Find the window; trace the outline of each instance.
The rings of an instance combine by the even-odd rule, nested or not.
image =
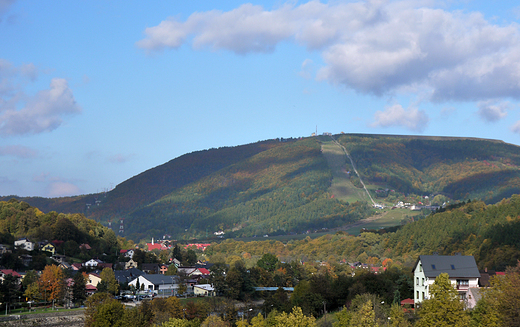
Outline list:
[[[419,301],[419,291],[416,291],[416,297]]]
[[[453,264],[451,266],[452,271],[453,270],[455,270],[455,268]]]
[[[419,286],[419,277],[416,277],[416,285]]]
[[[433,270],[436,270],[436,268],[434,264],[431,265]]]
[[[457,286],[469,286],[469,280],[467,280],[457,279],[456,282]]]
[[[421,286],[424,286],[425,279],[423,278],[422,277],[422,282]]]
[[[419,271],[422,272],[422,264],[420,264],[419,267]]]
[[[426,299],[425,298],[425,292],[422,292],[422,300]]]

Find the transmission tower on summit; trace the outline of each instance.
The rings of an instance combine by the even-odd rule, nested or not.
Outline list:
[[[120,224],[119,233],[124,233],[124,218],[121,218],[120,220]]]

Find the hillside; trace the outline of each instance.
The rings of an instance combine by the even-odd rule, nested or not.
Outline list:
[[[244,258],[247,264],[255,262],[265,253],[275,254],[280,260],[288,262],[295,260],[313,261],[326,261],[330,264],[336,264],[343,260],[350,262],[358,261],[380,265],[387,259],[399,265],[412,266],[419,255],[437,253],[443,255],[454,255],[459,252],[465,255],[474,255],[480,269],[488,268],[504,271],[507,266],[516,266],[520,256],[520,242],[518,238],[520,230],[520,195],[515,195],[496,204],[487,205],[481,201],[473,201],[449,207],[443,212],[435,213],[421,220],[407,224],[393,232],[382,230],[361,233],[358,237],[341,232],[326,235],[313,239],[309,237],[299,240],[291,240],[285,244],[279,241],[262,240],[246,242],[229,240],[213,245],[206,250],[206,255],[216,261],[225,259],[229,264],[238,258]]]
[[[360,176],[352,173],[353,167],[342,151],[335,147],[329,136],[257,142],[253,144],[200,151],[184,155],[133,177],[107,193],[57,199],[27,198],[23,200],[45,211],[80,212],[105,224],[125,218],[125,235],[135,239],[168,234],[179,239],[205,237],[219,230],[226,231],[226,237],[302,232],[307,230],[336,227],[368,216],[373,212],[359,181],[359,176],[364,181],[371,196],[379,202],[391,206],[399,200],[412,203],[453,201],[470,199],[482,199],[489,203],[495,203],[520,191],[520,148],[500,141],[480,139],[350,134],[332,136],[349,152]]]

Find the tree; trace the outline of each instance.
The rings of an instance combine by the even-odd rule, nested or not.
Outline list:
[[[267,271],[272,272],[275,270],[279,262],[278,258],[274,255],[270,253],[265,253],[259,261],[258,259],[257,266]]]
[[[168,268],[168,269],[165,274],[165,275],[170,276],[176,275],[178,271],[177,266],[176,268],[175,264],[171,264]]]
[[[358,310],[353,313],[351,317],[349,326],[356,327],[378,327],[379,325],[376,320],[376,315],[373,306],[372,301],[369,300],[363,304]]]
[[[64,274],[62,270],[58,266],[54,265],[47,265],[44,269],[39,279],[39,283],[41,292],[43,292],[44,300],[48,301],[53,300],[57,300],[61,299],[63,294],[64,288]]]
[[[72,287],[72,299],[74,303],[81,304],[86,298],[86,285],[87,281],[83,274],[78,272],[74,275],[73,279],[74,283]]]
[[[390,314],[390,326],[395,327],[410,327],[411,325],[407,318],[406,318],[403,310],[399,304],[398,303],[394,303],[391,307]]]
[[[457,327],[468,326],[469,322],[469,315],[465,312],[463,304],[460,300],[457,292],[451,284],[448,273],[441,273],[435,280],[430,289],[431,298],[424,301],[423,302],[418,312],[420,319],[417,323],[418,327],[434,326],[439,327],[444,327],[453,326]]]
[[[34,283],[28,285],[24,293],[24,295],[27,299],[29,301],[39,301],[43,300],[42,296],[41,295],[39,284],[38,282],[34,282]]]
[[[86,302],[85,319],[85,327],[100,327],[119,326],[124,313],[124,307],[119,301],[115,300],[107,293],[96,293],[88,298]]]
[[[0,284],[0,296],[1,301],[7,305],[17,300],[20,293],[17,278],[11,274],[5,275],[3,280]]]
[[[472,316],[473,323],[478,326],[520,326],[520,261],[516,267],[507,267],[505,276],[496,275],[491,278],[491,287],[483,292],[483,297],[477,304]]]
[[[115,295],[119,292],[119,283],[118,283],[113,270],[110,268],[104,268],[100,274],[100,276],[103,282],[106,283],[106,291],[112,294]]]
[[[226,327],[230,325],[228,323],[223,321],[220,317],[213,315],[211,315],[208,317],[202,322],[201,327]]]
[[[185,319],[175,318],[170,318],[170,320],[161,324],[160,327],[190,327],[191,325],[189,321]]]
[[[303,315],[301,308],[297,307],[294,307],[291,313],[288,314],[284,312],[279,315],[275,318],[278,326],[294,327],[315,327],[316,325],[315,318],[311,316],[310,317]]]

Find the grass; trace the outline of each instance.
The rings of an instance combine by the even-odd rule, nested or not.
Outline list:
[[[346,167],[350,167],[350,162],[347,163],[347,158],[341,148],[331,141],[322,142],[322,153],[325,157],[331,170],[333,177],[332,183],[330,189],[331,193],[333,193],[337,199],[348,202],[367,201],[368,197],[363,189],[355,187],[351,182],[348,174],[347,173]]]
[[[84,308],[77,308],[69,309],[61,308],[57,308],[54,310],[52,310],[52,306],[46,306],[44,307],[32,307],[32,310],[29,312],[27,307],[20,308],[9,310],[11,311],[7,314],[10,315],[27,315],[36,314],[47,313],[66,312],[82,310],[84,310]],[[5,315],[5,310],[2,310],[2,312],[0,312],[0,315]]]

